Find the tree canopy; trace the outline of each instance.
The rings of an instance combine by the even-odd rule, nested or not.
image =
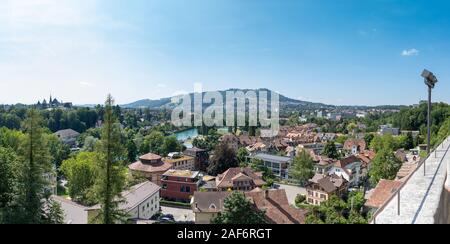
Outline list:
[[[302,150],[293,160],[293,161],[289,170],[289,174],[292,179],[296,180],[300,183],[303,184],[305,183],[314,176],[314,164],[313,160],[309,154],[306,150]]]
[[[213,224],[267,224],[268,222],[265,216],[265,213],[257,209],[245,196],[243,192],[233,191],[230,196],[225,199],[224,204],[224,211],[215,218],[211,220]]]

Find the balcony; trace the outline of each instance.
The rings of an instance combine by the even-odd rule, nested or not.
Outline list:
[[[450,224],[450,153],[448,153],[450,146],[450,136],[432,152],[428,158],[422,161],[416,171],[406,178],[404,183],[382,207],[375,212],[371,224]]]

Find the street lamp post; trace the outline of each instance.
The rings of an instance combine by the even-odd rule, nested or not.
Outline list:
[[[431,151],[431,117],[432,103],[432,99],[431,94],[432,96],[432,90],[435,86],[438,81],[435,75],[431,72],[425,69],[422,73],[422,77],[425,79],[425,83],[428,87],[428,102],[427,123],[427,155],[429,155]],[[426,168],[426,159],[424,162],[424,174],[425,176]]]

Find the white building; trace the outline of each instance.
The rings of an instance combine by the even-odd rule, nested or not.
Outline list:
[[[151,182],[147,181],[137,185],[126,191],[122,192],[123,202],[119,204],[119,209],[125,212],[128,216],[128,220],[134,221],[151,219],[154,215],[160,211],[160,187]],[[51,196],[54,200],[60,203],[64,213],[65,224],[87,224],[93,221],[98,216],[98,212],[100,209],[100,205],[98,205],[91,207],[84,206],[67,199],[57,196]]]
[[[329,175],[335,174],[342,177],[349,182],[349,186],[356,186],[359,184],[361,176],[362,170],[361,172],[361,167],[362,163],[361,162],[356,156],[352,155],[352,156],[346,158],[338,161],[332,166],[328,173],[331,174]]]

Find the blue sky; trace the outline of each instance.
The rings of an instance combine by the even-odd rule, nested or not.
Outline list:
[[[205,90],[233,88],[269,88],[293,98],[339,105],[348,104],[413,104],[426,97],[426,89],[419,75],[424,67],[436,73],[440,82],[434,93],[435,100],[450,102],[450,5],[449,1],[359,0],[272,0],[88,0],[3,0],[0,9],[0,103],[33,102],[52,94],[66,101],[72,101],[78,104],[101,103],[108,93],[112,93],[118,103],[126,103],[145,98],[154,99],[193,90],[195,83],[202,83]]]

